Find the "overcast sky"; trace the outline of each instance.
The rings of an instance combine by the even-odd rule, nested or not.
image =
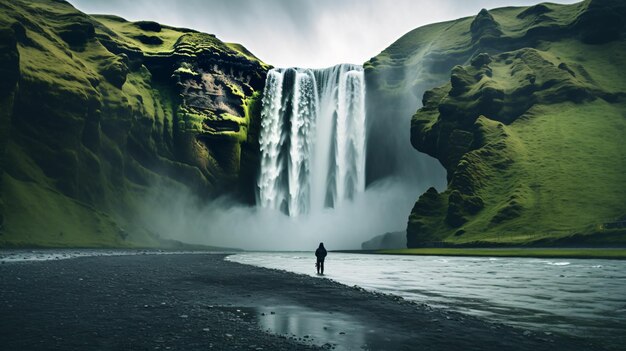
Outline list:
[[[114,14],[130,20],[152,20],[165,24],[190,28],[214,34],[223,41],[241,43],[262,60],[277,67],[288,67],[292,66],[316,68],[329,66],[340,63],[352,63],[361,64],[377,54],[405,33],[422,25],[473,15],[483,8],[536,4],[539,0],[183,0],[68,0],[82,12]],[[576,0],[552,0],[558,3],[574,3]]]

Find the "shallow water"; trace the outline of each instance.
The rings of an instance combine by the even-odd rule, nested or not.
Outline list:
[[[206,254],[206,251],[167,251],[155,249],[140,250],[134,249],[44,249],[37,249],[33,250],[19,249],[6,249],[0,251],[0,264],[9,263],[15,263],[37,261],[42,261],[68,259],[83,257],[104,256],[139,255],[155,255],[178,254]]]
[[[398,295],[408,299],[473,315],[483,316],[494,321],[547,333],[557,333],[597,339],[601,344],[618,348],[626,342],[626,261],[608,260],[463,257],[372,255],[330,253],[326,261],[326,277],[347,285],[357,285],[370,290]],[[226,260],[240,263],[285,270],[315,276],[315,257],[311,252],[292,253],[243,253],[230,256]]]
[[[296,305],[282,305],[280,306],[243,307],[234,306],[211,306],[227,312],[231,313],[242,319],[255,322],[262,330],[296,340],[302,343],[322,346],[327,349],[338,351],[345,351],[369,349],[368,345],[376,335],[376,330],[370,328],[351,316],[343,313],[328,311],[319,311]]]

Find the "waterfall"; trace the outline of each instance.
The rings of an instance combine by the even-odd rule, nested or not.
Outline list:
[[[362,66],[343,64],[325,69],[303,69],[297,68],[273,69],[268,72],[262,103],[260,142],[261,160],[257,191],[257,202],[260,206],[280,210],[292,216],[296,216],[329,207],[338,207],[344,201],[353,197],[365,189],[365,86]]]
[[[262,154],[261,163],[261,170],[258,185],[258,202],[262,207],[277,208],[284,200],[283,198],[284,194],[278,189],[280,182],[281,171],[280,150],[283,141],[281,133],[283,127],[282,118],[271,118],[267,116],[280,116],[282,109],[282,96],[283,74],[275,70],[272,70],[267,74],[265,92],[262,99],[262,109],[261,132],[259,137],[260,149]]]

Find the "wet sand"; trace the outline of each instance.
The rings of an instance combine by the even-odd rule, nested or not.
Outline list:
[[[223,254],[171,254],[165,255],[102,256],[50,261],[0,264],[0,344],[3,350],[305,350],[325,349],[346,350],[550,350],[561,349],[574,350],[603,349],[589,341],[526,331],[451,312],[409,302],[397,297],[366,292],[359,288],[350,288],[333,281],[223,261]]]

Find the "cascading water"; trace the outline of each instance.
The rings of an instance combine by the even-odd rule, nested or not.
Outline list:
[[[304,69],[294,68],[269,70],[262,102],[263,106],[260,138],[261,162],[257,199],[260,206],[281,210],[291,216],[295,216],[328,207],[338,207],[344,200],[352,198],[365,189],[365,91],[364,74],[362,66],[344,64],[325,69]]]
[[[432,185],[445,190],[446,173],[436,160],[429,164],[420,162],[421,157],[409,142],[408,121],[415,107],[406,102],[403,112],[397,115],[390,114],[388,109],[377,108],[377,104],[386,104],[388,100],[371,94],[365,102],[364,69],[355,65],[340,65],[320,70],[291,68],[270,70],[267,75],[262,104],[259,140],[261,157],[257,193],[257,207],[233,205],[228,198],[217,199],[199,210],[194,196],[180,192],[178,188],[166,191],[159,187],[159,198],[150,203],[150,229],[159,233],[177,233],[173,239],[227,247],[238,247],[250,250],[308,250],[323,242],[331,249],[356,249],[363,242],[385,233],[402,231],[406,226],[408,215],[417,198]],[[366,174],[366,165],[371,169],[383,171]],[[412,172],[416,167],[426,172]],[[438,177],[427,177],[431,173]]]

